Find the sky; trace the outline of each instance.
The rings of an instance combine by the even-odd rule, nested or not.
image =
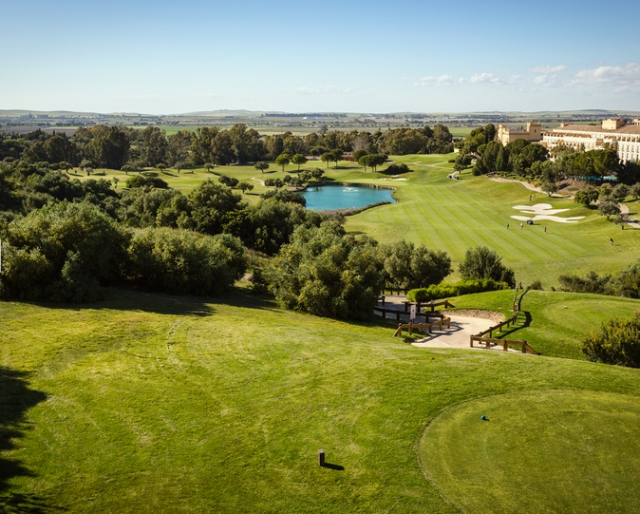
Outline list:
[[[540,0],[533,2],[398,0],[247,1],[153,0],[34,0],[27,2],[0,0],[0,109],[55,110],[173,114],[224,109],[297,112],[461,112],[602,109],[640,111],[640,0],[620,0],[609,4],[587,0]]]

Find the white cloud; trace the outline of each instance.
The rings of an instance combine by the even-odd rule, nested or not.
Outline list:
[[[613,87],[615,92],[624,92],[636,88],[640,88],[640,63],[629,63],[622,66],[603,66],[593,69],[583,70],[577,73],[571,85],[590,87]]]
[[[460,83],[462,83],[464,79],[456,79],[452,76],[447,74],[439,76],[426,76],[418,78],[414,85],[423,87],[430,86],[451,86]]]
[[[558,73],[565,70],[567,66],[561,65],[553,67],[548,65],[546,66],[541,66],[529,68],[527,71],[533,74],[539,74],[546,75]]]
[[[470,81],[474,84],[481,84],[502,85],[511,84],[517,81],[521,78],[519,75],[513,75],[507,78],[497,76],[492,73],[481,73],[472,75]]]
[[[332,93],[351,94],[357,91],[352,88],[346,87],[346,88],[334,86],[328,85],[330,86],[309,87],[305,86],[296,88],[294,92],[295,94],[304,95],[330,94]]]

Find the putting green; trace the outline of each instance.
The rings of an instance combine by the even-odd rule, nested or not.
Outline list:
[[[610,393],[562,390],[500,395],[483,398],[458,405],[443,412],[426,429],[420,441],[419,452],[424,473],[449,501],[464,512],[506,513],[525,512],[601,513],[632,512],[640,505],[640,490],[637,486],[637,478],[640,474],[640,406],[636,398]]]

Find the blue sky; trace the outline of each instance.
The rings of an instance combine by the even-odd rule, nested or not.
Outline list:
[[[330,111],[367,112],[524,111],[589,109],[640,110],[640,0],[624,0],[608,4],[586,0],[542,0],[526,3],[412,0],[378,1],[225,1],[69,0],[20,2],[0,0],[0,109],[65,110],[107,112],[179,113],[221,109],[275,110],[293,112]]]

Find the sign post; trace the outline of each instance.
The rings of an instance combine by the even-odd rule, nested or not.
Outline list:
[[[417,309],[415,308],[418,307],[414,304],[415,305],[411,305],[410,310],[410,321],[413,323],[416,317],[416,313]]]

